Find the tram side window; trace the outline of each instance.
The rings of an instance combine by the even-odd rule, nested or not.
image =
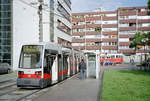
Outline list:
[[[110,57],[113,59],[116,57],[113,55]]]
[[[119,58],[118,54],[117,56],[116,54],[116,58]]]
[[[58,58],[58,64],[59,72],[63,71],[62,70],[62,57],[59,53]]]
[[[107,59],[110,59],[110,56],[107,56]]]
[[[102,59],[104,59],[104,56],[101,56]]]
[[[63,62],[65,69],[69,67],[68,66],[67,56],[64,55],[63,58]]]

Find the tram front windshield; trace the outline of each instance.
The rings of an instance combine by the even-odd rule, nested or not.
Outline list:
[[[39,45],[25,45],[27,46],[23,46],[22,49],[20,60],[20,63],[19,68],[30,69],[34,69],[41,68],[42,64],[42,51],[43,47]]]

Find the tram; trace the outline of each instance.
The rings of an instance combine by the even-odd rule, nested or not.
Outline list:
[[[121,54],[101,54],[100,61],[101,62],[107,62],[110,61],[108,62],[119,63],[119,64],[123,63],[123,55]]]
[[[75,74],[79,71],[78,66],[79,63],[81,59],[81,52],[72,50],[72,49],[62,47],[62,46],[55,43],[39,43],[37,44],[27,44],[22,46],[22,48],[19,61],[18,72],[17,83],[17,87],[36,87],[43,88],[53,84],[61,81]]]

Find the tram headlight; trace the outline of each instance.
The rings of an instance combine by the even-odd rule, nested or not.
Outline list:
[[[24,75],[24,72],[22,71],[18,71],[18,75]]]
[[[35,75],[41,75],[41,71],[37,71],[36,70]]]

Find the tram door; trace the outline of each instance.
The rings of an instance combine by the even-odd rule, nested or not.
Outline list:
[[[67,62],[68,56],[67,55],[63,55],[63,78],[67,78],[68,68],[68,60]]]
[[[62,79],[63,74],[61,73],[63,73],[62,64],[62,57],[59,53],[58,58],[58,81],[61,81]]]
[[[75,75],[77,72],[77,56],[75,54],[75,62],[74,60],[75,66]]]
[[[55,58],[56,60],[56,55],[53,55],[47,52],[45,52],[44,65],[44,78],[46,81],[46,85],[50,85],[52,81],[52,68]]]
[[[73,74],[73,56],[70,56],[69,58],[70,62],[69,60],[70,64],[70,76],[74,75]]]

